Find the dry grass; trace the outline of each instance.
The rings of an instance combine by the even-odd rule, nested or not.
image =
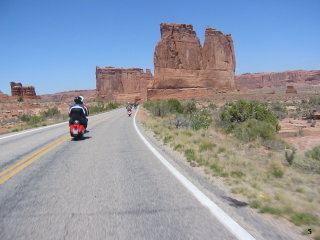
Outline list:
[[[284,218],[305,229],[312,229],[314,237],[320,234],[320,175],[302,170],[289,165],[285,157],[284,150],[267,150],[257,142],[249,144],[243,144],[231,137],[223,135],[217,130],[213,128],[206,130],[193,131],[189,129],[180,129],[162,124],[164,119],[151,116],[146,111],[142,109],[144,118],[143,125],[154,132],[155,137],[185,155],[187,161],[194,167],[200,167],[204,168],[204,172],[212,177],[222,178],[231,193],[236,194],[240,194],[246,197],[252,208],[257,208],[260,213],[269,213]]]

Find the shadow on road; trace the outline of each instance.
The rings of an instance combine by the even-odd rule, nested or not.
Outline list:
[[[79,137],[71,139],[71,141],[80,141],[92,138],[89,136],[81,136],[83,137]]]

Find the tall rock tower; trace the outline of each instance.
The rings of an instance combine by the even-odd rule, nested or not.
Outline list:
[[[206,95],[210,92],[225,91],[235,90],[234,76],[235,72],[235,54],[231,35],[226,35],[210,27],[206,29],[204,46],[202,47],[192,25],[188,24],[183,24],[161,23],[160,27],[161,35],[161,39],[157,44],[155,48],[154,59],[155,74],[153,79],[148,86],[148,98],[163,98],[178,97],[183,95],[187,98],[191,95]]]

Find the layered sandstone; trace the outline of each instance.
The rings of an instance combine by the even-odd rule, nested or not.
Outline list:
[[[204,46],[202,47],[192,25],[188,24],[177,24],[161,23],[160,27],[161,35],[161,39],[157,44],[155,48],[154,59],[155,75],[148,87],[148,97],[157,98],[157,92],[161,95],[165,94],[163,89],[168,89],[170,93],[175,90],[188,89],[199,92],[208,92],[208,89],[223,91],[233,90],[235,87],[234,81],[235,63],[235,58],[232,38],[231,35],[225,35],[219,31],[209,27],[206,29]]]
[[[34,86],[22,86],[22,83],[10,82],[11,90],[11,95],[17,97],[22,96],[20,97],[33,98],[37,98]]]
[[[237,89],[248,89],[267,88],[271,88],[285,86],[289,84],[299,85],[316,84],[320,84],[320,70],[305,71],[303,70],[296,70],[292,71],[279,72],[263,73],[249,73],[235,76],[235,81]]]
[[[96,84],[97,94],[99,98],[110,100],[114,100],[124,102],[128,101],[132,102],[140,100],[147,100],[147,87],[148,81],[152,78],[152,74],[148,68],[144,73],[143,69],[137,68],[122,68],[106,67],[104,68],[96,67]]]

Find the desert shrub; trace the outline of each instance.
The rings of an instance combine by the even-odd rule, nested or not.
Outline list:
[[[250,202],[249,205],[251,208],[259,208],[263,205],[262,204],[259,200],[254,200]]]
[[[275,116],[279,119],[283,119],[287,117],[288,113],[285,105],[279,102],[275,102],[270,105],[271,109],[272,112],[274,116]]]
[[[45,111],[40,114],[43,118],[50,118],[58,116],[61,114],[57,107],[52,107]]]
[[[199,151],[201,152],[213,150],[214,147],[216,147],[216,144],[208,141],[203,141],[205,142],[201,142],[199,146]]]
[[[177,144],[174,146],[174,150],[180,151],[179,150],[183,149],[183,145],[179,144]]]
[[[175,114],[174,119],[170,121],[170,125],[172,125],[176,127],[177,128],[189,128],[191,125],[191,121],[184,116],[185,115],[179,114]]]
[[[272,163],[270,167],[269,166],[269,171],[273,177],[278,178],[282,178],[284,174],[284,172],[280,164],[278,163]]]
[[[166,116],[167,116],[167,115],[169,111],[167,103],[167,101],[156,100],[152,106],[150,110],[151,110],[151,113],[155,116],[162,117],[162,118]]]
[[[248,102],[243,100],[238,100],[237,102],[225,104],[220,115],[220,125],[225,128],[227,132],[231,132],[240,124],[250,119],[255,119],[264,122],[269,123],[274,126],[276,131],[280,130],[280,126],[276,117],[272,113],[266,106],[265,104],[262,104],[255,101]]]
[[[306,213],[294,213],[291,217],[290,219],[294,224],[298,226],[302,225],[306,225],[315,224],[319,223],[319,218],[313,215]]]
[[[308,104],[312,106],[316,105],[320,105],[320,98],[312,97],[308,100]]]
[[[187,102],[184,108],[185,112],[186,113],[191,115],[192,114],[196,112],[197,110],[196,105],[194,100]]]
[[[232,171],[231,174],[231,176],[239,178],[246,176],[244,175],[246,174],[241,171]]]
[[[315,160],[320,161],[320,146],[317,146],[312,149],[306,152],[305,155],[307,157]]]
[[[263,213],[268,213],[280,216],[284,213],[280,210],[280,209],[269,206],[265,206],[261,208],[260,212]]]
[[[262,144],[266,149],[271,150],[283,150],[287,148],[287,144],[282,140],[279,138],[274,138],[276,139],[266,140],[262,141]]]
[[[210,103],[208,107],[210,108],[208,109],[215,110],[217,107],[218,106],[212,103]]]
[[[196,159],[194,150],[192,149],[186,149],[184,152],[184,154],[187,159],[187,161],[191,162],[189,161],[194,161]]]
[[[119,104],[116,102],[112,102],[108,103],[108,104],[106,108],[106,110],[111,110],[115,109],[119,107]]]
[[[23,102],[24,100],[22,96],[19,96],[17,99],[18,102]]]
[[[255,119],[250,119],[238,125],[233,131],[235,136],[240,140],[246,142],[250,142],[256,140],[260,138],[263,140],[271,140],[276,138],[276,131],[275,127],[271,123],[259,121]]]
[[[31,115],[27,114],[22,114],[24,115],[18,116],[19,120],[24,121],[22,122],[27,122],[31,119]]]
[[[293,148],[290,153],[287,151],[285,153],[285,158],[289,164],[291,166],[293,163],[295,156],[296,150],[297,149]]]
[[[171,136],[165,136],[163,141],[165,142],[163,143],[167,143],[171,141],[173,137]]]
[[[203,110],[198,111],[191,116],[191,125],[192,129],[197,130],[202,129],[200,128],[207,129],[209,127],[212,121],[212,119],[209,112],[207,110],[201,109]]]
[[[154,101],[149,100],[147,101],[144,103],[143,102],[143,107],[151,112],[151,111],[154,107]]]
[[[183,105],[178,101],[180,100],[174,99],[169,99],[167,102],[169,112],[178,113],[182,114],[184,111]]]

